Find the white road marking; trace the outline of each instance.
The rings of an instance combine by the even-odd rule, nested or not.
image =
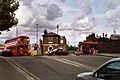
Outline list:
[[[83,67],[86,66],[80,63],[78,63],[74,61],[62,58],[60,58],[56,56],[43,56],[44,58],[51,59],[64,63],[78,67],[82,67],[81,66]]]
[[[83,67],[89,70],[93,70],[93,67],[82,64],[68,59],[62,58],[57,57],[59,56],[43,56],[41,57],[45,58],[57,61],[63,63],[71,65],[77,67],[81,68],[82,67]]]
[[[84,65],[79,63],[66,59],[54,59],[54,60],[64,63],[78,67],[81,67],[82,65],[82,67],[86,65]]]
[[[62,58],[60,60],[59,58],[57,59],[58,58],[54,59],[54,60],[67,64],[77,67],[80,67],[78,68],[83,67],[87,69],[92,70],[94,69],[85,65],[71,60]]]

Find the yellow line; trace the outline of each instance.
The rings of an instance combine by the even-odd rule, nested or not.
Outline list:
[[[20,65],[20,64],[13,60],[12,60],[9,58],[6,59],[4,58],[7,62],[11,64],[16,70],[26,77],[27,80],[42,80],[36,76],[21,66]]]

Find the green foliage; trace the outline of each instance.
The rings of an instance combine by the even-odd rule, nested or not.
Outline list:
[[[75,51],[79,48],[71,45],[70,44],[69,50],[71,51]]]
[[[97,38],[95,37],[95,33],[93,33],[87,37],[86,38],[87,41],[90,41],[97,42]]]
[[[18,2],[14,0],[0,0],[0,31],[9,30],[9,28],[11,28],[13,26],[18,24],[18,20],[19,19],[15,18],[15,13],[14,12],[18,9],[19,5],[19,2]]]

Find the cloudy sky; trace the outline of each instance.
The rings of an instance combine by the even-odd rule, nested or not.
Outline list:
[[[39,32],[39,38],[42,38],[41,35],[43,35],[44,29],[47,29],[48,32],[52,32],[56,33],[56,26],[58,23],[59,27],[59,34],[62,36],[66,36],[67,40],[68,42],[69,40],[70,45],[78,45],[78,42],[85,40],[86,36],[87,36],[92,33],[95,33],[101,36],[103,32],[104,33],[107,33],[108,35],[112,34],[114,30],[119,34],[120,28],[119,29],[120,23],[120,0],[18,0],[20,3],[19,9],[16,12],[16,16],[19,20],[18,29],[19,30],[18,34],[21,35],[29,35],[31,39],[31,43],[35,43],[36,41],[36,24],[38,24]],[[11,28],[9,32],[6,31],[2,32],[2,35],[0,35],[2,41],[3,38],[3,41],[7,38],[15,37],[16,35],[16,28],[14,27],[12,28]]]

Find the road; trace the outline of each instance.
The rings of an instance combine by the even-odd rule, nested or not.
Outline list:
[[[1,73],[0,74],[0,80],[75,80],[76,76],[78,73],[92,71],[105,62],[111,58],[109,57],[98,56],[90,55],[83,55],[81,56],[29,56],[11,57],[0,57],[0,69]]]

